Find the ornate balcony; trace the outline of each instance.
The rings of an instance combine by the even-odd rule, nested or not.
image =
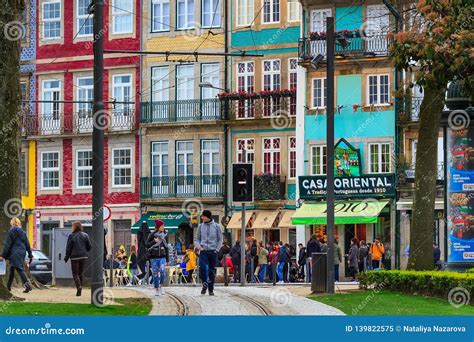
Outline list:
[[[281,200],[285,199],[286,189],[286,177],[278,175],[266,174],[262,175],[254,175],[254,201],[271,200]]]
[[[220,175],[215,175],[213,176],[174,176],[152,177],[142,177],[140,189],[142,199],[169,198],[208,198],[223,197],[224,176]]]
[[[220,120],[222,116],[221,109],[221,102],[217,99],[198,99],[194,100],[178,100],[168,101],[146,102],[141,102],[141,113],[140,122],[145,124],[164,123],[198,121],[207,121]]]
[[[420,109],[423,97],[403,96],[405,97],[397,98],[396,99],[398,118],[400,123],[415,123],[419,121],[420,113]]]

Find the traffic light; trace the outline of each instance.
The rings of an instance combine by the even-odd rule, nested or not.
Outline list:
[[[237,163],[233,165],[233,171],[232,175],[233,183],[233,202],[253,202],[253,164],[247,163]]]

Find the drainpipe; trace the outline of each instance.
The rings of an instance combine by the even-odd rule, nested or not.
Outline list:
[[[400,254],[401,250],[400,241],[400,213],[395,206],[399,199],[399,195],[397,189],[395,192],[395,202],[394,206],[396,211],[395,220],[395,268],[400,269]],[[398,33],[402,28],[402,18],[399,12],[394,5],[393,6],[389,0],[383,0],[383,3],[394,17],[395,19],[395,33]],[[394,104],[395,118],[395,155],[398,160],[399,154],[400,132],[397,115],[398,113],[398,104],[395,98]],[[400,88],[400,86],[403,80],[402,71],[398,68],[396,68],[394,77],[395,91],[396,93]]]

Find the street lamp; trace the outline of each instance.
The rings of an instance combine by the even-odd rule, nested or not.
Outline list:
[[[217,87],[212,84],[209,82],[201,82],[200,84],[199,82],[199,87],[202,88],[208,88],[220,90],[226,92],[228,92],[228,90],[223,88]]]

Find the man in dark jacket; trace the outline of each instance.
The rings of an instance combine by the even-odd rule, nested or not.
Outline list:
[[[321,253],[321,246],[315,234],[313,234],[307,244],[306,252],[307,256],[307,267],[308,271],[307,273],[308,277],[307,278],[307,282],[311,282],[312,272],[312,254],[315,253]]]
[[[277,282],[282,283],[284,283],[286,279],[285,280],[283,271],[286,264],[287,265],[291,260],[291,258],[287,245],[284,245],[280,240],[279,245],[278,260],[277,269],[277,273],[279,281]]]
[[[299,250],[298,259],[298,264],[300,275],[305,276],[305,270],[307,259],[306,247],[301,243],[299,243],[298,246]]]
[[[440,258],[441,256],[441,251],[439,247],[438,247],[436,243],[433,243],[433,251],[434,263],[435,269],[440,270],[441,268]]]
[[[240,272],[241,254],[241,250],[240,241],[236,241],[234,246],[231,249],[229,253],[232,263],[234,266],[233,270],[234,272],[233,276],[234,278],[234,282],[236,283],[240,281]]]
[[[146,244],[150,231],[149,227],[146,221],[143,221],[137,233],[138,252],[137,253],[137,263],[141,273],[138,277],[142,279],[146,277],[146,273],[147,251]]]
[[[26,233],[21,228],[21,222],[18,218],[14,218],[10,221],[11,227],[7,234],[3,251],[0,260],[6,259],[10,261],[10,272],[7,284],[8,291],[11,291],[15,271],[19,274],[25,288],[23,292],[27,293],[31,291],[32,287],[26,275],[24,268],[25,257],[27,253],[31,264],[33,256]]]

